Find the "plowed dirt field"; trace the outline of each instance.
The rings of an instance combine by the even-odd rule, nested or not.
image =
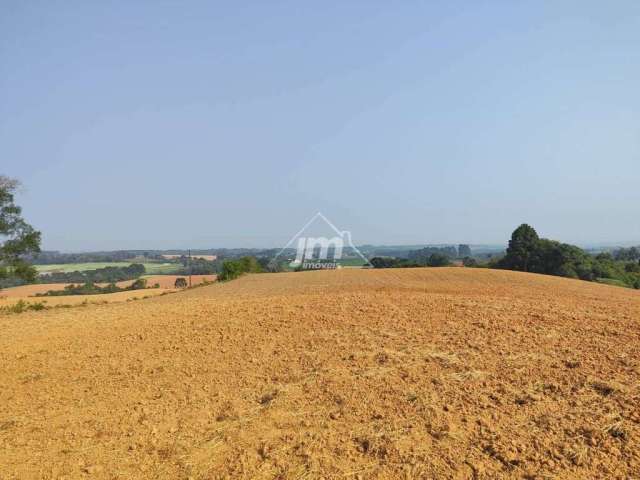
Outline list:
[[[39,297],[35,296],[53,290],[63,290],[67,284],[38,284],[21,286],[0,290],[0,307],[13,305],[19,301],[30,303],[42,303],[47,307],[76,305],[83,304],[98,304],[120,302],[165,294],[177,291],[174,287],[176,278],[183,278],[188,282],[189,276],[165,275],[151,275],[142,277],[146,280],[149,288],[108,294],[49,296]],[[216,275],[192,275],[192,285],[198,285],[205,282],[212,282],[216,280]],[[129,287],[135,280],[117,282],[118,287]],[[108,283],[98,283],[97,285],[104,287]],[[160,288],[150,288],[157,284]]]
[[[105,479],[242,479],[531,478],[640,478],[640,292],[602,285],[520,273],[457,268],[430,269],[358,270],[252,275],[230,282],[132,302],[0,316],[0,479],[94,478]]]

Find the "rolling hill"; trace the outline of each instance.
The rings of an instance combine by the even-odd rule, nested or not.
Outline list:
[[[273,478],[631,478],[640,473],[640,294],[636,291],[559,278],[512,272],[455,268],[425,269],[351,270],[252,275],[228,282],[135,302],[0,316],[0,479],[51,478],[173,478],[178,479]]]

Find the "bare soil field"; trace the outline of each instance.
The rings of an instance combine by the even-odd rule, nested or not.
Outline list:
[[[640,292],[572,280],[519,273],[458,268],[426,269],[350,270],[253,275],[229,282],[133,302],[0,316],[0,479],[94,478],[105,479],[363,479],[640,478]]]

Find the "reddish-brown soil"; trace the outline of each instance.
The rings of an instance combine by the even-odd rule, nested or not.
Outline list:
[[[107,479],[242,479],[531,478],[639,478],[640,470],[640,294],[636,291],[570,280],[518,273],[456,268],[445,269],[361,270],[254,275],[228,282],[135,302],[0,316],[0,479],[96,478]]]

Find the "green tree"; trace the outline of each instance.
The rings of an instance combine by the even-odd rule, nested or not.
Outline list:
[[[472,252],[470,246],[466,244],[460,244],[458,247],[458,256],[459,258],[472,257]]]
[[[258,261],[255,257],[245,256],[235,260],[228,260],[224,261],[221,271],[217,277],[219,281],[226,281],[234,279],[246,273],[261,273],[262,269]]]
[[[442,253],[434,253],[429,256],[427,262],[427,266],[434,267],[442,267],[451,265],[450,258],[446,255]]]
[[[529,271],[537,273],[574,278],[590,279],[592,268],[592,259],[582,250],[578,247],[546,239],[540,239],[537,248],[531,261]]]
[[[475,258],[469,257],[468,256],[464,258],[462,262],[465,267],[476,267],[478,266],[478,262]]]
[[[614,252],[614,256],[616,260],[625,261],[636,261],[640,260],[640,247],[632,247],[630,248],[622,248]]]
[[[628,263],[626,264],[625,265],[625,271],[629,273],[640,273],[640,264],[638,263]]]
[[[260,265],[258,261],[255,257],[249,256],[245,256],[240,258],[240,262],[243,273],[260,273],[262,270]]]
[[[531,260],[538,248],[539,237],[534,228],[526,224],[521,224],[513,233],[507,249],[506,255],[503,259],[503,264],[506,268],[529,272]]]
[[[218,276],[218,281],[223,281],[232,280],[239,277],[243,273],[243,267],[240,261],[236,260],[228,260],[224,261],[221,272]]]
[[[34,281],[38,272],[23,257],[38,253],[40,249],[41,234],[25,221],[21,216],[22,208],[15,204],[14,195],[19,185],[19,181],[0,175],[0,280],[11,278],[15,278],[27,281]]]

